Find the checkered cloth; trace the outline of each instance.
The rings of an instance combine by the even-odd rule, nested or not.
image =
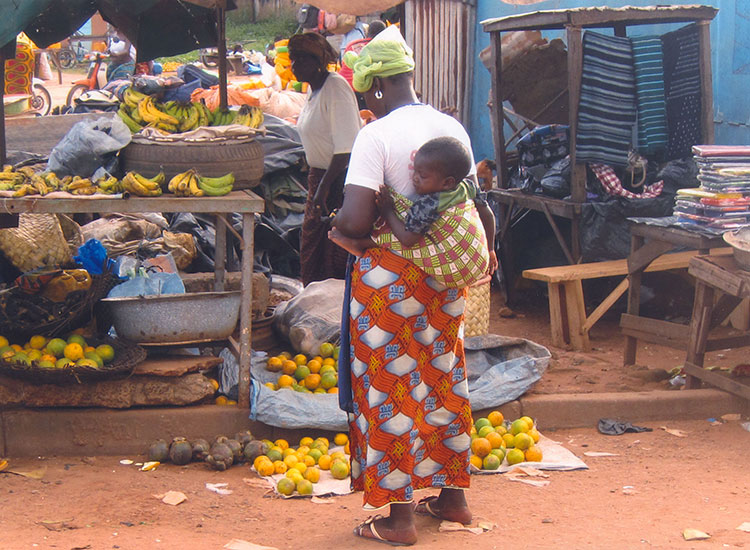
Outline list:
[[[406,249],[387,228],[374,232],[373,237],[378,246],[386,248],[415,264],[419,268],[438,282],[448,288],[461,288],[470,286],[484,277],[489,265],[489,252],[485,233],[473,200],[467,201],[450,207],[443,211],[417,245]],[[398,193],[392,192],[396,212],[402,219],[411,206],[411,201]]]
[[[622,184],[612,167],[604,164],[592,163],[588,164],[607,193],[616,196],[621,196],[630,199],[654,198],[660,195],[663,189],[663,179],[645,187],[641,194],[636,194],[623,188]]]

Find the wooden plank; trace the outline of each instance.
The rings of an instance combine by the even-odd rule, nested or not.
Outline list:
[[[719,372],[706,370],[699,366],[686,362],[682,367],[688,375],[704,381],[719,388],[749,400],[750,398],[750,385],[744,384],[730,377],[731,375],[724,374]]]
[[[750,334],[742,334],[742,335],[723,337],[709,337],[706,342],[706,352],[731,349],[750,345]]]
[[[551,337],[553,345],[564,349],[568,343],[564,337],[563,320],[563,316],[567,317],[567,313],[564,312],[564,308],[562,304],[562,288],[560,284],[550,283],[548,290],[548,294],[550,314]]]
[[[563,282],[565,293],[567,320],[571,347],[576,350],[589,350],[590,348],[588,333],[582,330],[583,324],[586,318],[584,301],[581,280]]]
[[[628,269],[628,273],[632,273],[641,271],[646,267],[654,260],[660,256],[674,249],[674,247],[671,243],[659,240],[654,240],[646,243],[636,250],[631,252],[627,259]]]
[[[744,276],[713,263],[704,258],[699,256],[690,260],[688,273],[697,279],[705,282],[725,293],[741,298],[746,298],[750,297],[750,289]]]
[[[493,189],[487,192],[499,203],[507,204],[513,201],[520,207],[542,212],[541,204],[545,203],[552,215],[572,219],[576,215],[575,210],[575,205],[570,202],[542,196],[525,194],[518,189]]]
[[[617,286],[597,307],[587,318],[582,328],[583,332],[588,332],[593,326],[610,308],[622,296],[629,286],[629,279],[624,278]]]
[[[558,266],[525,270],[521,273],[524,278],[549,282],[561,282],[569,280],[579,280],[628,275],[627,260],[614,260],[565,266]],[[690,260],[697,255],[697,251],[686,251],[661,255],[643,271],[648,272],[654,272],[686,268],[690,264]],[[732,255],[731,248],[724,248],[711,251],[714,256]]]
[[[639,236],[643,237],[647,240],[659,240],[671,243],[675,246],[684,247],[697,250],[710,248],[714,248],[726,246],[721,236],[714,237],[710,237],[682,229],[670,227],[664,227],[635,222],[629,222],[631,236]]]
[[[719,326],[724,320],[728,318],[733,311],[742,303],[743,299],[727,294],[722,294],[713,307],[713,311],[710,323],[710,328],[711,330]]]
[[[133,371],[133,375],[144,375],[168,377],[174,377],[181,376],[188,373],[211,369],[217,366],[223,362],[222,358],[205,356],[186,356],[166,356],[162,358],[154,359],[150,358],[137,365]]]
[[[700,280],[696,286],[690,330],[686,361],[696,364],[703,365],[706,343],[708,336],[713,305],[713,301],[714,289],[701,281]]]
[[[575,261],[560,230],[550,212],[549,208],[545,203],[541,203],[542,209],[552,229],[565,256],[570,264],[574,264]]]
[[[621,315],[620,325],[624,334],[631,335],[638,339],[678,348],[685,348],[689,337],[689,327],[685,325],[628,314]]]
[[[507,177],[506,152],[504,137],[503,111],[502,72],[501,68],[502,56],[501,33],[492,33],[490,37],[490,42],[492,61],[491,68],[492,78],[490,107],[493,126],[493,133],[495,156],[495,160],[497,164],[497,174],[499,187],[506,188],[510,185]]]
[[[567,70],[568,84],[569,132],[570,136],[569,145],[570,166],[572,167],[571,176],[571,197],[573,201],[580,203],[585,202],[586,196],[585,184],[586,174],[585,167],[577,163],[576,153],[577,120],[580,98],[583,54],[582,49],[582,31],[580,27],[572,26],[566,26],[568,51],[567,49],[567,59],[568,65]]]

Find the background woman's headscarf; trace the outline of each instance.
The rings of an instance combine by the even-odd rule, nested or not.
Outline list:
[[[352,86],[358,92],[365,92],[369,90],[375,77],[386,77],[413,71],[415,66],[413,58],[413,53],[402,37],[397,27],[391,26],[380,33],[357,54],[353,52],[347,52],[344,58],[344,63],[352,69],[353,73]]]
[[[312,32],[293,35],[289,40],[288,46],[289,52],[292,56],[296,52],[308,54],[316,58],[324,68],[338,60],[338,53],[323,36],[317,33]]]

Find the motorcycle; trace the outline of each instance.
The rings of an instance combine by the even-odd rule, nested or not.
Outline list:
[[[32,81],[32,94],[29,102],[31,110],[43,116],[50,114],[52,103],[50,92],[45,87],[41,79],[34,77]]]
[[[99,75],[105,60],[110,57],[99,52],[95,52],[86,56],[90,61],[89,69],[85,78],[74,81],[72,86],[67,95],[66,100],[66,105],[72,108],[75,104],[75,100],[88,91],[101,89],[106,82],[106,75]]]

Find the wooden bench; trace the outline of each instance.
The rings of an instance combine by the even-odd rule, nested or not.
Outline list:
[[[609,295],[587,317],[581,280],[628,275],[628,259],[617,260],[525,270],[522,274],[524,278],[547,282],[548,288],[552,343],[557,347],[581,350],[590,350],[589,333],[591,328],[628,289],[629,280],[626,276]],[[698,254],[697,250],[660,255],[644,270],[648,272],[663,271],[677,269],[686,269],[691,258]],[[720,248],[710,251],[715,255],[728,255],[732,253],[731,248]]]

